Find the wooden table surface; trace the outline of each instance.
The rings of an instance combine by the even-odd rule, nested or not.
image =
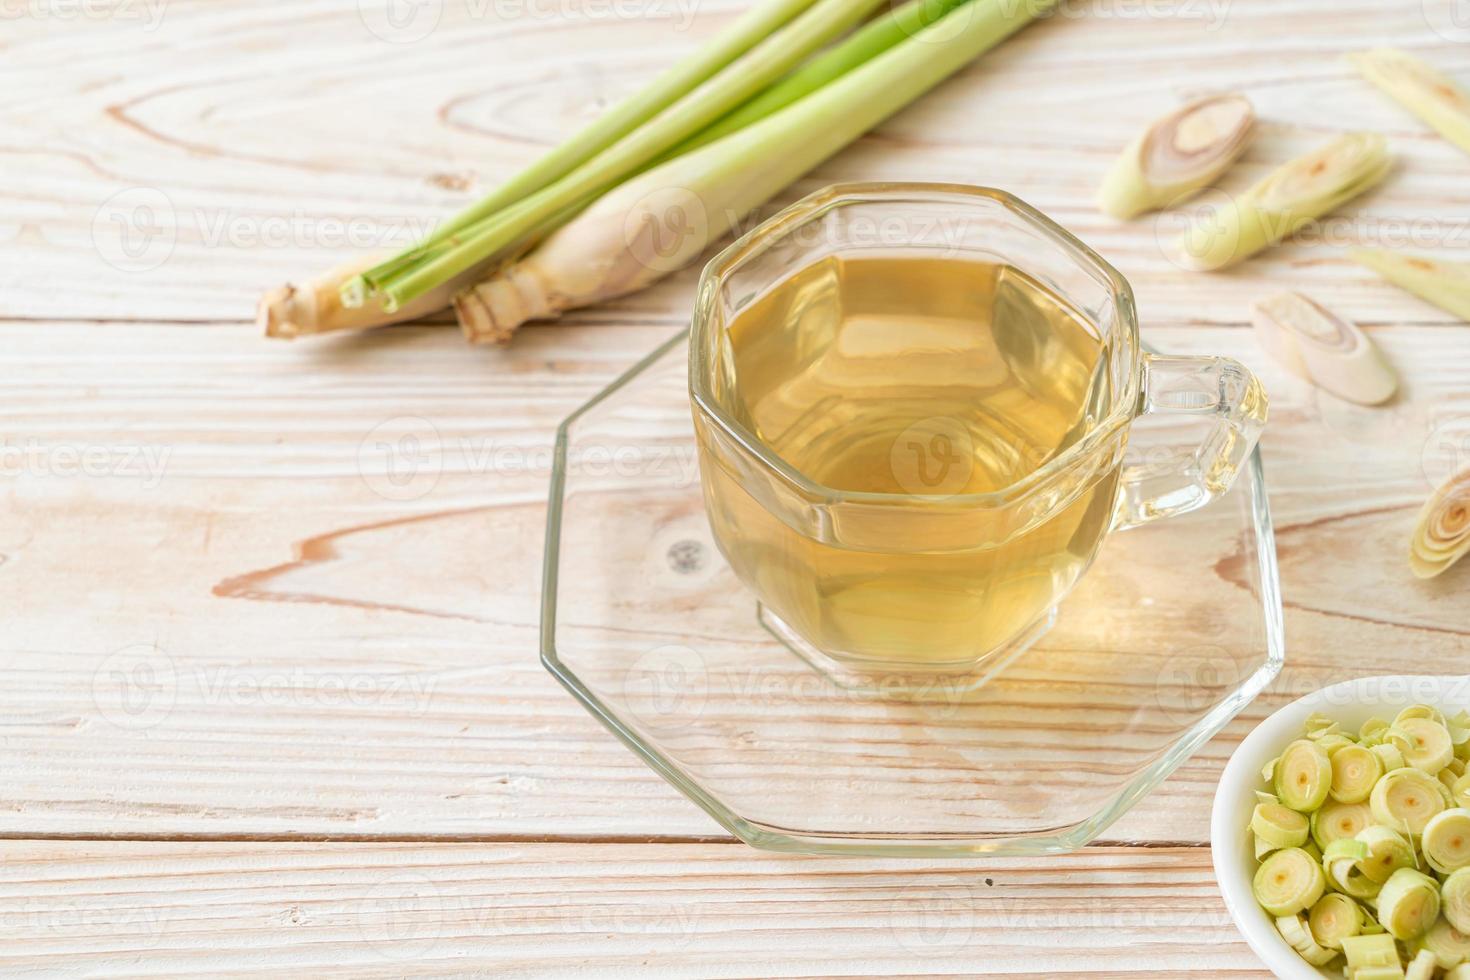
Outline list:
[[[444,321],[313,343],[266,343],[249,321],[259,291],[355,252],[404,243],[732,20],[745,0],[433,0],[387,12],[386,1],[35,0],[4,5],[0,48],[0,672],[0,973],[7,975],[712,975],[1266,976],[1225,915],[1211,871],[1206,817],[1219,768],[1246,731],[1274,706],[1330,680],[1372,672],[1464,671],[1470,640],[1467,568],[1427,587],[1409,580],[1400,552],[1434,473],[1459,451],[1470,406],[1470,329],[1346,262],[1343,245],[1362,242],[1470,258],[1470,160],[1358,80],[1342,53],[1380,43],[1412,49],[1470,82],[1470,6],[1454,0],[1089,0],[1031,28],[803,180],[782,202],[837,179],[882,178],[983,182],[1015,191],[1077,232],[1133,280],[1149,339],[1163,348],[1235,355],[1261,374],[1274,398],[1265,452],[1283,568],[1289,652],[1278,684],[1093,846],[1065,858],[958,862],[799,857],[761,853],[731,839],[585,715],[536,662],[539,576],[549,446],[556,422],[686,321],[693,272],[624,300],[524,331],[509,350],[469,348]],[[1109,222],[1092,207],[1092,192],[1114,154],[1144,123],[1185,97],[1229,88],[1248,93],[1264,120],[1259,141],[1224,185],[1238,190],[1285,158],[1352,127],[1384,131],[1402,162],[1387,183],[1318,229],[1229,275],[1200,276],[1177,269],[1158,246],[1176,219]],[[1245,322],[1249,302],[1279,288],[1300,288],[1365,324],[1405,376],[1404,396],[1383,409],[1359,409],[1308,389],[1263,356]],[[389,484],[362,464],[375,431],[425,419],[439,436],[430,477]]]

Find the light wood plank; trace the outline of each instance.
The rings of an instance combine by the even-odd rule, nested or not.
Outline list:
[[[0,844],[0,966],[7,976],[330,976],[812,976],[1177,977],[1189,974],[1242,980],[1268,977],[1236,934],[1212,881],[1206,849],[1095,849],[1045,862],[993,861],[970,865],[818,859],[763,855],[735,845],[683,844],[352,845],[330,844],[57,844],[12,842]]]

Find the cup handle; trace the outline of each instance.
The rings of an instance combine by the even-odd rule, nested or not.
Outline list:
[[[1268,399],[1259,381],[1247,368],[1232,359],[1210,356],[1172,356],[1144,353],[1139,414],[1210,416],[1215,420],[1206,438],[1191,452],[1171,453],[1165,458],[1124,466],[1114,528],[1123,529],[1195,510],[1227,492],[1256,445],[1266,421]]]

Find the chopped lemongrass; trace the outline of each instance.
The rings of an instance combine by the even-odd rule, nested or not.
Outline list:
[[[1446,919],[1460,932],[1470,934],[1470,867],[1452,872],[1441,886],[1443,912]]]
[[[1470,808],[1470,772],[1456,778],[1455,782],[1451,789],[1453,800],[1456,806]]]
[[[1439,967],[1448,970],[1470,958],[1470,936],[1458,930],[1443,914],[1445,910],[1442,897],[1441,917],[1425,934],[1421,940],[1421,946],[1435,953]]]
[[[1406,767],[1406,763],[1402,753],[1398,748],[1390,743],[1384,742],[1371,747],[1371,751],[1380,758],[1385,772]]]
[[[1470,809],[1456,807],[1437,814],[1425,827],[1421,842],[1421,847],[1426,863],[1437,872],[1450,873],[1470,865]]]
[[[1367,133],[1347,134],[1312,153],[1285,164],[1232,201],[1208,213],[1186,231],[1179,245],[1186,263],[1201,272],[1225,269],[1280,241],[1379,183],[1391,168],[1392,159],[1381,136]]]
[[[1273,851],[1278,850],[1278,846],[1265,839],[1253,835],[1254,843],[1253,850],[1255,858],[1258,862],[1263,859]]]
[[[1276,917],[1276,926],[1283,939],[1307,962],[1322,967],[1337,957],[1338,951],[1320,946],[1315,940],[1311,931],[1301,915],[1294,914]]]
[[[471,341],[504,342],[520,324],[637,290],[693,260],[736,221],[835,152],[1039,15],[1053,0],[1017,3],[1013,0],[974,0],[798,101],[735,133],[645,172],[606,195],[516,263],[508,265],[455,299],[461,327]],[[666,239],[672,215],[684,220]]]
[[[1361,725],[1359,731],[1359,739],[1361,743],[1370,747],[1381,741],[1382,734],[1390,727],[1390,723],[1381,718],[1371,717]]]
[[[1381,933],[1373,935],[1361,935],[1345,939],[1343,943],[1343,951],[1346,956],[1348,970],[1350,975],[1362,970],[1387,967],[1402,968],[1396,943],[1392,936]]]
[[[1360,861],[1359,869],[1366,877],[1380,884],[1387,881],[1397,870],[1407,867],[1415,867],[1417,863],[1416,854],[1412,843],[1406,836],[1386,826],[1374,825],[1360,832],[1356,839],[1365,845],[1368,854]]]
[[[1361,933],[1365,915],[1358,903],[1348,896],[1334,892],[1324,895],[1311,909],[1308,915],[1308,923],[1312,936],[1318,945],[1334,950],[1341,950],[1344,939]]]
[[[1247,148],[1254,129],[1255,115],[1249,99],[1237,94],[1224,94],[1197,100],[1152,123],[1146,132],[1127,147],[1106,176],[1098,200],[1104,212],[1121,219],[1182,202],[1223,174]]]
[[[1376,346],[1359,328],[1298,293],[1282,293],[1256,304],[1252,311],[1252,320],[1258,340],[1267,351],[1299,377],[1347,400],[1366,405],[1378,404],[1391,398],[1397,388],[1397,377]]]
[[[1448,569],[1470,552],[1470,468],[1453,476],[1432,495],[1421,511],[1410,543],[1410,565],[1414,574],[1422,580],[1435,577]]]
[[[1409,835],[1418,836],[1433,817],[1447,808],[1442,785],[1433,777],[1416,768],[1401,768],[1385,774],[1374,787],[1370,801],[1375,820],[1386,827],[1402,831]]]
[[[1318,744],[1302,738],[1288,745],[1275,766],[1274,781],[1276,794],[1285,806],[1298,811],[1307,812],[1318,809],[1326,799],[1332,783],[1333,774],[1330,758]]]
[[[1440,722],[1429,718],[1412,717],[1398,720],[1386,735],[1386,739],[1399,749],[1408,765],[1432,775],[1437,773],[1453,759],[1453,743],[1448,729]]]
[[[1250,826],[1257,838],[1268,842],[1278,848],[1301,847],[1307,840],[1310,830],[1308,818],[1301,813],[1280,804],[1262,804],[1255,806]]]
[[[1291,916],[1310,908],[1322,895],[1327,887],[1323,868],[1306,851],[1299,848],[1288,848],[1272,852],[1257,870],[1253,882],[1254,896],[1263,909],[1274,916]]]
[[[465,228],[443,242],[446,247],[424,250],[364,274],[364,279],[389,311],[467,270],[479,269],[520,248],[564,214],[583,208],[654,161],[658,156],[693,135],[768,86],[816,50],[868,14],[882,0],[820,0],[686,96],[562,178]]]
[[[1423,935],[1438,917],[1440,909],[1440,887],[1437,881],[1414,869],[1401,868],[1384,884],[1377,901],[1377,918],[1386,931],[1395,938],[1404,941],[1413,940]]]
[[[1452,261],[1400,254],[1389,250],[1356,248],[1349,251],[1350,257],[1372,270],[1391,283],[1453,314],[1463,320],[1470,320],[1470,262]]]
[[[1443,714],[1439,710],[1427,705],[1413,705],[1403,709],[1395,716],[1394,723],[1396,725],[1411,719],[1426,719],[1442,725],[1446,724]]]
[[[1368,799],[1374,786],[1384,771],[1381,759],[1371,750],[1358,745],[1348,745],[1330,754],[1332,777],[1330,796],[1341,803],[1359,803]]]
[[[1405,980],[1433,980],[1434,974],[1438,966],[1438,960],[1436,954],[1426,949],[1421,949],[1405,970]]]
[[[1324,849],[1321,863],[1329,883],[1336,890],[1355,899],[1370,900],[1378,894],[1382,883],[1368,877],[1364,872],[1364,865],[1371,857],[1370,849],[1363,841],[1354,839],[1339,839],[1331,843]]]
[[[1350,56],[1351,60],[1366,78],[1445,137],[1470,153],[1470,94],[1453,80],[1424,62],[1402,51],[1391,49],[1378,49]]]
[[[1441,980],[1470,980],[1470,963],[1464,963],[1450,969]]]
[[[1254,793],[1258,803],[1267,803],[1276,804],[1281,802],[1275,794],[1258,790]]]
[[[1314,842],[1324,849],[1337,840],[1354,838],[1372,823],[1371,807],[1365,802],[1346,803],[1330,800],[1311,816],[1311,831]]]

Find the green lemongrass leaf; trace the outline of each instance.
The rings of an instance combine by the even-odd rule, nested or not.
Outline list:
[[[786,73],[813,52],[866,16],[882,0],[818,0],[815,5],[654,118],[563,177],[513,205],[457,232],[452,247],[433,252],[419,262],[397,267],[380,279],[366,278],[377,291],[385,308],[390,310],[472,268],[497,260],[568,209],[579,209],[645,167],[660,154],[709,125]]]
[[[608,193],[541,244],[521,261],[498,271],[455,300],[461,326],[473,341],[503,341],[521,323],[634,291],[689,263],[740,219],[828,157],[1044,12],[1056,0],[971,0],[929,26],[785,108],[739,131],[648,171]],[[666,249],[654,240],[675,212],[687,221]]]
[[[1391,49],[1378,49],[1350,56],[1353,63],[1368,80],[1459,147],[1470,153],[1470,94],[1453,80],[1422,61],[1402,51]]]
[[[821,53],[778,82],[700,132],[664,154],[659,162],[671,159],[737,131],[787,106],[906,39],[969,0],[910,0],[903,5],[876,18],[830,49]]]
[[[428,248],[451,238],[457,233],[563,177],[668,108],[808,8],[814,0],[768,0],[757,5],[704,46],[657,77],[652,83],[618,104],[482,198],[433,231],[425,240],[366,271],[363,277],[370,284],[411,263]]]
[[[1179,245],[1185,263],[1201,272],[1225,269],[1275,244],[1379,183],[1391,168],[1392,159],[1381,136],[1367,133],[1348,134],[1312,153],[1283,165],[1237,198],[1204,216],[1186,231]]]
[[[1223,174],[1246,150],[1254,131],[1255,116],[1250,101],[1239,94],[1207,97],[1185,106],[1154,122],[1144,134],[1127,147],[1110,170],[1099,193],[1099,204],[1106,213],[1121,219],[1182,202]]]
[[[1409,256],[1379,249],[1354,249],[1348,254],[1357,262],[1371,269],[1390,282],[1443,309],[1465,320],[1470,320],[1470,262],[1440,260],[1417,256]]]

